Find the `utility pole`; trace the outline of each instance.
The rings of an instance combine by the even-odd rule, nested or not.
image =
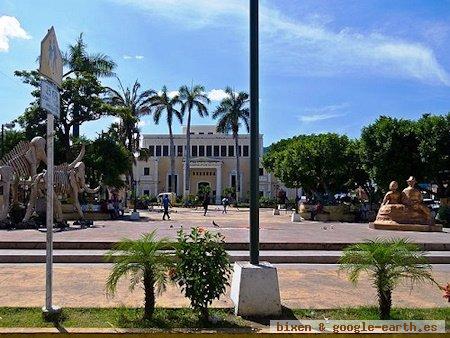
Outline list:
[[[259,126],[259,35],[259,15],[258,0],[250,0],[250,148],[251,152],[250,161],[250,263],[254,265],[259,265],[259,165],[260,149]]]

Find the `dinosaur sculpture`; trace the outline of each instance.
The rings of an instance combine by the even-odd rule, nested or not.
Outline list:
[[[0,210],[0,221],[6,220],[9,211],[11,195],[14,204],[18,201],[18,185],[20,180],[33,181],[37,174],[37,169],[41,162],[46,163],[46,153],[45,149],[46,143],[45,139],[41,137],[35,137],[30,142],[22,141],[17,144],[13,149],[0,160],[0,184],[3,188],[3,201]]]
[[[61,209],[61,204],[57,196],[67,195],[71,196],[74,202],[74,206],[78,213],[80,220],[84,219],[84,215],[80,205],[78,197],[80,193],[85,192],[93,194],[98,192],[100,187],[93,189],[86,185],[85,178],[85,164],[82,162],[85,152],[84,144],[76,159],[70,164],[65,163],[55,167],[54,174],[54,189],[53,193],[54,205],[54,215],[57,222],[63,222],[63,217]],[[46,187],[47,171],[44,171],[36,176],[31,186],[30,199],[27,208],[26,214],[23,220],[25,222],[29,221],[35,209],[37,199],[40,194],[44,194]]]

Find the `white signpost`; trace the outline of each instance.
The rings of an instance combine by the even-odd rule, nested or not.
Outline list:
[[[45,305],[43,308],[43,315],[45,320],[52,321],[56,321],[61,313],[61,309],[53,305],[52,300],[53,262],[53,216],[54,212],[53,207],[54,173],[54,120],[55,116],[59,118],[60,112],[60,97],[58,87],[62,84],[63,64],[62,56],[59,49],[54,28],[51,27],[41,43],[40,65],[39,72],[49,80],[41,80],[41,95],[40,106],[48,112],[47,117],[47,191],[46,225],[47,227],[46,236],[46,292]]]

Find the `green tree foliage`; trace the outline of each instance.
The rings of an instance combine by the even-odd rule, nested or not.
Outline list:
[[[86,48],[81,35],[74,46],[69,46],[69,51],[66,55],[65,63],[69,70],[64,75],[61,91],[61,111],[60,118],[55,120],[56,147],[59,151],[56,155],[56,161],[67,161],[71,154],[70,144],[71,130],[85,122],[96,120],[106,115],[115,115],[116,113],[112,106],[106,103],[102,98],[106,91],[99,80],[98,76],[109,74],[116,64],[103,55],[87,55]],[[32,86],[32,93],[33,100],[17,120],[24,130],[28,139],[39,135],[44,136],[46,132],[46,112],[39,107],[40,93],[40,82],[42,78],[36,70],[31,71],[16,71],[15,75],[21,78],[23,82]]]
[[[416,130],[419,140],[418,150],[421,161],[424,165],[424,170],[423,175],[426,181],[437,184],[439,188],[439,195],[444,195],[444,182],[449,179],[450,159],[450,112],[446,115],[434,115],[426,114],[416,122]]]
[[[326,134],[310,135],[304,135],[278,142],[271,146],[263,158],[263,164],[268,171],[273,173],[277,177],[289,188],[296,188],[303,187],[306,191],[315,195],[330,194],[345,190],[353,175],[352,174],[359,160],[357,152],[357,146],[346,136],[342,136],[331,133]]]
[[[182,289],[186,297],[190,299],[192,308],[200,313],[205,322],[209,317],[208,307],[214,299],[218,298],[225,293],[228,282],[228,278],[231,272],[231,265],[229,261],[228,255],[223,246],[224,241],[222,235],[211,233],[201,228],[193,228],[190,234],[186,234],[181,229],[178,233],[178,241],[176,247],[177,269],[174,277]]]
[[[108,252],[106,256],[107,260],[114,262],[112,270],[106,282],[106,291],[111,295],[115,294],[119,280],[128,276],[130,277],[130,290],[134,290],[137,285],[142,284],[145,293],[144,312],[144,320],[150,320],[155,310],[155,286],[158,292],[162,292],[165,288],[167,281],[167,272],[172,264],[172,260],[169,254],[166,250],[170,247],[167,239],[157,239],[154,231],[143,235],[138,240],[124,239],[116,244],[112,250]]]
[[[347,271],[349,275],[349,280],[355,285],[363,272],[365,278],[368,273],[368,276],[377,290],[379,303],[379,311],[380,319],[389,319],[392,302],[392,292],[397,285],[404,279],[409,280],[412,287],[416,282],[432,281],[431,271],[431,267],[428,263],[424,253],[417,244],[411,243],[404,239],[375,239],[377,240],[356,244],[348,247],[344,250],[343,255],[340,260],[340,269]]]
[[[124,183],[120,176],[126,174],[131,170],[132,162],[132,156],[123,145],[108,137],[100,136],[100,137],[86,145],[86,154],[84,158],[86,166],[86,172],[88,181],[92,186],[96,186],[100,181],[107,186],[120,188],[123,187]]]
[[[10,151],[21,141],[26,141],[27,139],[25,134],[23,131],[13,130],[6,130],[4,131],[3,140],[3,144],[4,145],[0,144],[0,148],[3,149],[4,153],[2,156],[9,152]],[[1,144],[1,139],[0,142]]]
[[[382,190],[386,191],[390,182],[395,179],[401,185],[405,185],[405,180],[412,174],[421,181],[424,177],[424,164],[421,160],[418,149],[420,142],[416,130],[415,122],[410,120],[392,118],[390,117],[382,116],[372,124],[363,128],[361,138],[363,162],[365,168],[373,179]]]

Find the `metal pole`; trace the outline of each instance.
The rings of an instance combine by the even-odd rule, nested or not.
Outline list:
[[[53,265],[53,186],[54,176],[53,178],[54,160],[54,150],[53,146],[54,130],[54,117],[50,112],[47,115],[47,198],[46,221],[47,230],[46,235],[46,300],[45,305],[47,311],[52,311],[52,287]]]
[[[259,265],[259,150],[260,146],[259,137],[259,123],[258,119],[259,111],[259,71],[258,28],[259,22],[258,17],[259,5],[258,0],[250,0],[250,147],[251,151],[250,162],[250,263],[254,265]]]
[[[132,211],[137,212],[137,182],[138,181],[134,180],[134,210]]]
[[[0,157],[1,159],[4,155],[4,124],[2,124],[1,129],[1,157]]]

